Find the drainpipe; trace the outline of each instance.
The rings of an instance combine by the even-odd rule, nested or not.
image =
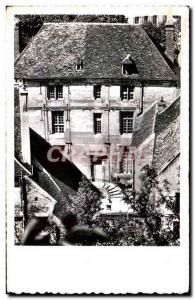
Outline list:
[[[141,87],[141,100],[140,98],[141,102],[140,100],[141,104],[140,102],[139,112],[137,116],[141,115],[143,112],[143,108],[144,94],[144,85],[142,82]]]

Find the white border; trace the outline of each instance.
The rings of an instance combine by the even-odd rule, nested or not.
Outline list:
[[[189,279],[189,269],[188,260],[189,246],[188,242],[189,202],[188,178],[189,138],[188,124],[189,116],[189,64],[188,51],[189,43],[188,9],[184,7],[154,7],[144,6],[140,7],[114,6],[98,4],[91,6],[82,6],[61,7],[35,7],[36,13],[63,13],[68,14],[72,13],[79,14],[99,13],[106,14],[131,14],[163,14],[167,9],[172,10],[176,14],[182,15],[182,43],[184,51],[182,55],[182,68],[181,79],[182,83],[181,102],[181,214],[181,245],[177,247],[32,247],[22,247],[14,246],[13,241],[14,189],[13,159],[8,159],[13,157],[13,79],[13,10],[11,15],[7,14],[6,49],[7,56],[6,63],[7,68],[6,85],[7,113],[6,117],[7,141],[7,210],[8,228],[7,255],[8,279],[7,284],[9,292],[19,293],[23,292],[30,293],[40,292],[65,293],[118,293],[135,293],[139,292],[146,293],[183,293],[188,291]],[[30,7],[15,7],[15,13],[29,13]]]

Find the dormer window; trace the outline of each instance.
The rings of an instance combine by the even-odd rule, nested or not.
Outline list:
[[[128,56],[123,60],[122,65],[122,72],[125,76],[126,75],[138,74],[138,71],[134,61],[133,60],[130,55],[126,55]]]
[[[78,58],[76,62],[76,69],[79,70],[83,69],[83,59]]]

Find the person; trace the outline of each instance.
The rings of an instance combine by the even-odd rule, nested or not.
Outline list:
[[[102,229],[97,227],[93,228],[90,228],[86,226],[82,226],[78,224],[78,220],[76,215],[72,212],[68,212],[64,217],[62,220],[62,222],[66,230],[65,238],[63,243],[61,244],[68,245],[96,245],[97,243],[104,242],[108,240],[108,236],[104,233]]]
[[[35,217],[30,220],[26,227],[22,241],[22,245],[38,245],[42,246],[47,245],[56,245],[61,244],[61,240],[63,240],[66,231],[63,225],[60,221],[55,215],[52,214],[46,217]],[[54,229],[55,233],[54,241],[51,241],[51,229]]]

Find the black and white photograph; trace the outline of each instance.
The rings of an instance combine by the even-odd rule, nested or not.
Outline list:
[[[38,249],[43,253],[49,249],[58,255],[58,251],[66,253],[77,251],[118,251],[146,251],[146,256],[150,251],[180,251],[183,242],[182,233],[187,246],[188,240],[187,227],[182,225],[189,217],[182,209],[184,199],[188,215],[189,200],[188,191],[188,179],[182,172],[182,168],[188,172],[188,161],[183,149],[185,143],[187,152],[189,122],[188,115],[189,101],[188,96],[184,97],[187,90],[182,78],[187,78],[183,65],[188,66],[181,39],[186,37],[188,18],[187,8],[183,7],[179,11],[168,8],[160,10],[128,9],[122,11],[115,9],[115,13],[80,13],[76,10],[71,13],[65,10],[61,12],[26,11],[21,8],[12,11],[10,31],[12,32],[13,58],[12,98],[13,112],[13,165],[12,178],[14,198],[9,205],[13,222],[6,221],[10,229],[9,240],[16,251],[28,251],[32,253]],[[186,103],[187,112],[182,110],[182,102]]]

